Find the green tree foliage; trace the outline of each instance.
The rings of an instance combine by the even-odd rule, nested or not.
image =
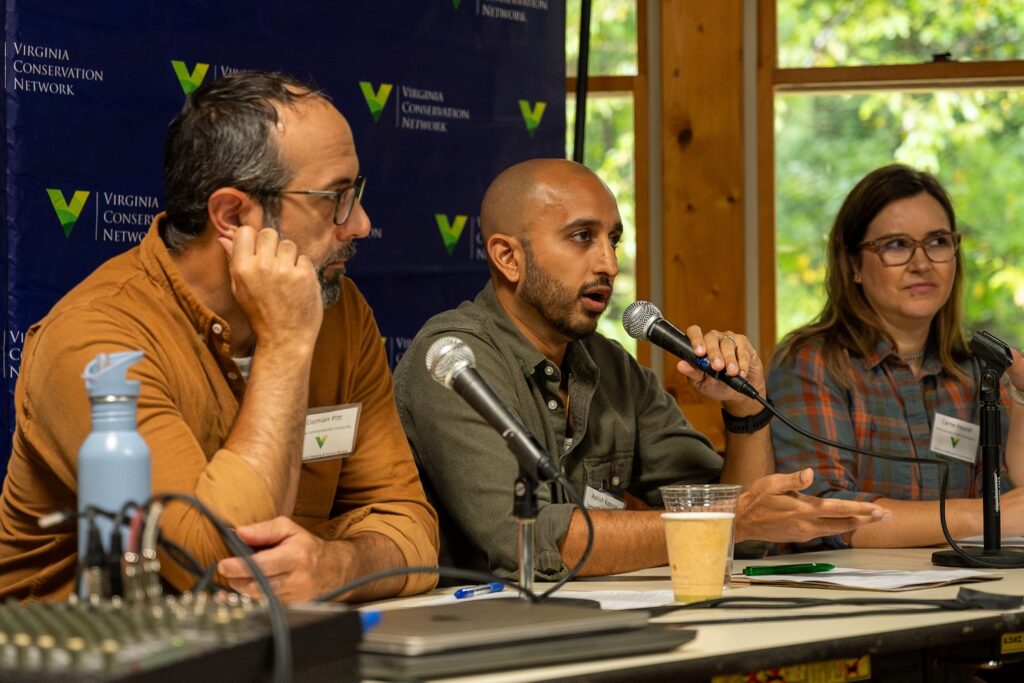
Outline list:
[[[634,75],[638,73],[638,56],[636,0],[593,0],[591,7],[590,53],[588,70],[591,75]],[[579,52],[579,37],[581,0],[566,0],[566,57],[567,75],[576,77]]]
[[[824,243],[839,204],[855,183],[871,169],[896,161],[936,173],[952,195],[965,240],[963,245],[967,272],[966,320],[971,329],[986,329],[1018,346],[1024,343],[1024,202],[1020,188],[1024,174],[1024,94],[1020,91],[947,90],[932,92],[891,92],[848,95],[781,95],[776,97],[777,289],[777,323],[779,336],[815,317],[823,304]],[[779,56],[790,66],[901,62],[909,55],[953,52],[954,59],[1016,57],[1024,24],[1024,0],[962,2],[950,0],[793,0],[779,5]]]
[[[778,0],[777,9],[779,64],[783,67],[815,67],[918,63],[930,61],[938,54],[959,61],[1021,59],[1024,55],[1024,4],[1019,0]]]

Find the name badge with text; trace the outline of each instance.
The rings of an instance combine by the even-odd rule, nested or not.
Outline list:
[[[600,491],[588,485],[585,490],[584,501],[585,507],[589,509],[624,509],[626,505],[625,502],[604,491]]]
[[[302,457],[304,463],[345,456],[353,452],[356,438],[358,422],[361,409],[361,403],[332,406],[313,409],[307,414]]]
[[[936,413],[933,428],[930,448],[932,452],[939,453],[973,465],[977,460],[980,435],[980,426],[955,418]]]

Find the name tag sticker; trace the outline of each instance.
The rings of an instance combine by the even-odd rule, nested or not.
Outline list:
[[[625,509],[625,501],[621,500],[606,492],[597,490],[588,485],[585,490],[584,503],[586,508],[591,509]]]
[[[304,463],[345,456],[353,452],[356,438],[358,421],[361,409],[361,403],[332,406],[313,409],[307,414],[302,457]]]
[[[974,465],[977,459],[980,436],[980,426],[952,417],[936,413],[933,427],[930,449],[934,452]]]

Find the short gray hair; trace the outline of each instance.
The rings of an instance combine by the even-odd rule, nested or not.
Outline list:
[[[292,169],[287,168],[270,133],[279,120],[278,107],[313,98],[328,98],[314,86],[279,72],[246,71],[234,73],[206,83],[188,96],[181,111],[170,124],[164,146],[164,182],[167,218],[161,228],[161,237],[170,251],[178,251],[203,232],[207,219],[207,202],[212,192],[224,187],[232,187],[247,193],[260,203],[269,216],[277,216],[280,208],[279,193],[292,178]]]

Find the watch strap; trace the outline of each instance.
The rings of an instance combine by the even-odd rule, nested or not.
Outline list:
[[[744,417],[736,417],[723,408],[721,412],[725,428],[728,432],[738,434],[748,434],[753,433],[763,428],[769,424],[773,416],[773,412],[766,406],[759,413]],[[773,403],[770,398],[766,401],[773,406]]]

